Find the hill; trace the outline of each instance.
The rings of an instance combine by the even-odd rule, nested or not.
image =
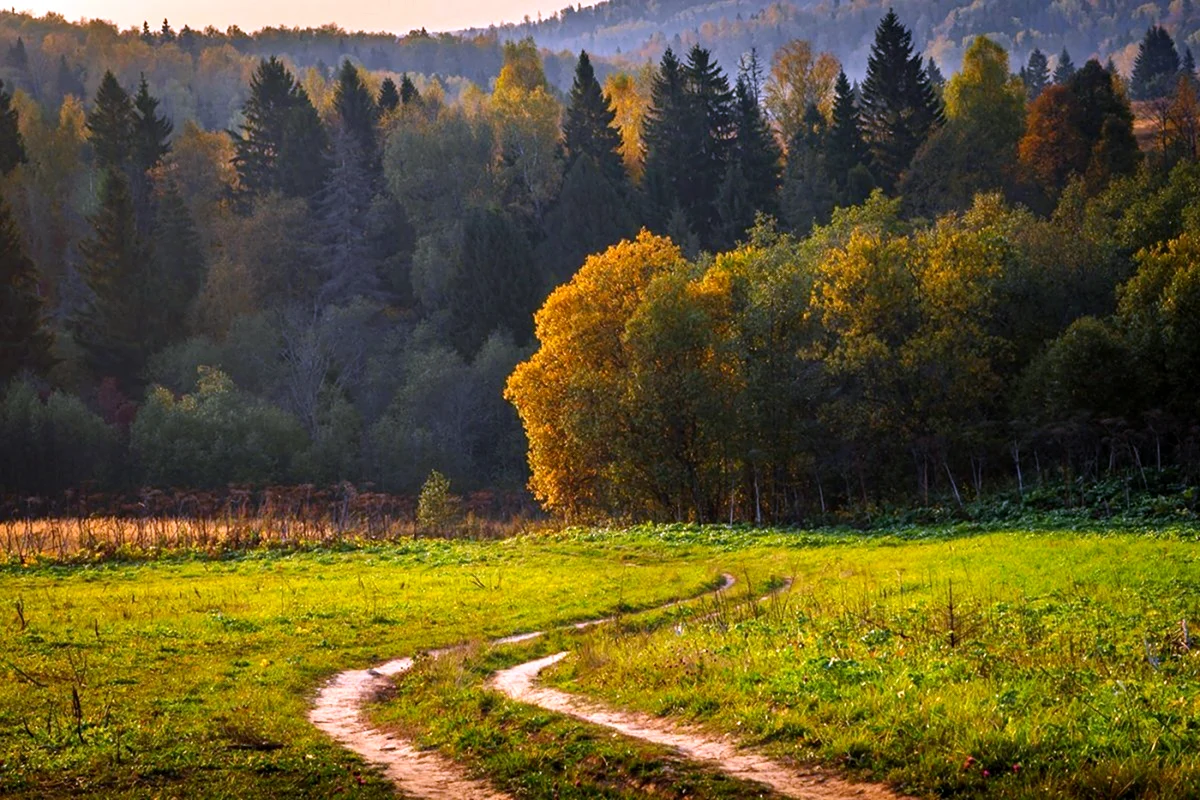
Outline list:
[[[893,7],[914,33],[914,43],[932,57],[948,72],[959,68],[963,51],[975,36],[986,33],[1022,61],[1036,47],[1055,55],[1065,46],[1078,64],[1090,57],[1112,58],[1123,74],[1131,71],[1137,45],[1148,26],[1158,23],[1167,27],[1177,42],[1200,50],[1200,12],[1192,0],[1141,3],[1134,0],[1091,0],[1047,3],[1038,0],[824,0],[809,3],[804,0],[718,0],[714,2],[679,0],[608,0],[590,8],[566,8],[547,19],[493,27],[487,31],[503,39],[533,37],[540,46],[553,50],[587,50],[603,56],[621,55],[636,61],[658,58],[668,45],[678,50],[699,43],[713,51],[728,68],[754,46],[765,55],[790,39],[802,38],[839,56],[852,76],[863,74],[874,28],[888,7]]]

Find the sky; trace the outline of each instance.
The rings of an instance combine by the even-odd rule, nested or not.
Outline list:
[[[362,0],[346,3],[331,3],[327,0],[171,0],[33,0],[9,4],[39,16],[53,10],[73,22],[82,18],[109,20],[123,29],[149,21],[151,28],[158,29],[165,15],[176,30],[185,25],[198,29],[210,25],[223,30],[234,23],[247,33],[268,26],[313,27],[333,22],[348,30],[388,31],[400,34],[423,27],[432,32],[486,26],[492,23],[521,21],[526,14],[535,19],[539,11],[547,15],[573,2],[569,0],[454,0]],[[595,0],[583,4],[592,5]]]

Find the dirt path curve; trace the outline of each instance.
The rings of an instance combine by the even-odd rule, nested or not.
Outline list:
[[[740,748],[728,738],[716,738],[711,734],[643,714],[618,711],[561,691],[533,685],[539,673],[565,657],[568,653],[559,653],[495,673],[489,682],[489,687],[500,691],[511,699],[612,729],[622,734],[675,749],[689,758],[712,765],[731,776],[766,785],[784,796],[809,800],[899,800],[900,796],[880,784],[852,784],[824,770],[800,770],[782,764],[752,750]]]
[[[485,781],[471,778],[460,765],[434,751],[419,750],[403,739],[371,727],[362,708],[389,686],[389,678],[411,669],[414,659],[406,657],[390,661],[371,669],[345,671],[334,676],[319,690],[308,716],[311,723],[342,745],[364,758],[367,762],[382,768],[389,779],[405,794],[427,800],[511,800],[510,796],[492,787]],[[536,639],[546,632],[538,631],[493,640],[492,645],[512,644]],[[580,630],[608,622],[612,617],[573,624],[562,628]],[[732,586],[736,579],[726,573],[722,578],[722,585],[711,594],[719,594]],[[429,651],[429,655],[435,658],[465,647]],[[662,606],[667,608],[690,602],[692,598]]]

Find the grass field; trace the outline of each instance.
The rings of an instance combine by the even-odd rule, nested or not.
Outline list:
[[[821,762],[925,796],[1179,797],[1200,794],[1200,663],[1184,637],[1183,625],[1200,626],[1200,552],[1189,533],[1036,533],[903,530],[892,534],[802,533],[660,527],[621,532],[577,531],[495,542],[404,541],[348,550],[254,551],[234,556],[64,567],[7,567],[0,579],[0,794],[32,797],[77,795],[206,797],[391,796],[388,785],[309,726],[304,716],[317,686],[333,672],[431,648],[622,611],[618,624],[520,646],[478,647],[418,666],[397,679],[395,695],[371,709],[375,719],[462,760],[469,768],[522,797],[758,797],[761,791],[598,729],[504,700],[481,687],[491,671],[558,648],[575,653],[545,679],[610,702],[730,731],[785,758]],[[734,598],[652,613],[634,611],[708,588],[722,570],[738,576]],[[741,602],[791,576],[792,591],[755,607]]]

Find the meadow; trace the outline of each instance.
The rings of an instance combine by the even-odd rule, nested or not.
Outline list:
[[[420,659],[371,710],[373,720],[453,757],[517,797],[768,797],[760,788],[683,761],[668,751],[502,698],[483,685],[495,669],[566,648],[573,653],[544,679],[570,691],[733,734],[785,760],[822,764],[920,796],[1179,797],[1200,794],[1200,666],[1191,632],[1200,622],[1200,568],[1192,532],[1027,532],[954,528],[808,532],[661,526],[621,530],[570,530],[491,541],[416,539],[287,549],[280,546],[67,565],[9,562],[0,575],[0,795],[150,797],[394,796],[384,779],[316,731],[304,717],[317,687],[332,673],[463,641],[476,644],[440,659]],[[613,613],[613,624],[518,645],[490,648],[489,638]],[[729,596],[643,612],[710,589],[723,571],[739,579]],[[791,588],[761,603],[751,601],[790,578]]]

